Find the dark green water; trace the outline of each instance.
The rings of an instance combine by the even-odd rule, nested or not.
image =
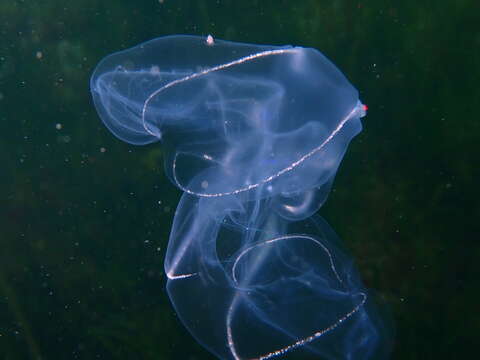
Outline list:
[[[360,91],[361,99],[370,107],[362,133],[353,141],[340,168],[329,200],[321,211],[355,258],[366,285],[374,290],[391,311],[395,330],[392,360],[476,358],[480,319],[477,306],[480,294],[479,195],[480,124],[478,118],[480,66],[480,5],[476,0],[444,1],[273,1],[112,1],[90,0],[66,1],[4,1],[0,2],[0,228],[0,359],[213,359],[190,336],[175,316],[164,289],[163,260],[173,213],[181,193],[164,177],[161,145],[134,147],[118,141],[101,123],[91,103],[88,82],[94,66],[103,56],[158,36],[181,33],[205,35],[241,42],[315,47],[329,57]]]

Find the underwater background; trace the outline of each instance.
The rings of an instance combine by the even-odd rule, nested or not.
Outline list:
[[[480,129],[478,106],[480,102],[480,3],[473,0],[447,1],[314,1],[152,0],[132,1],[70,0],[0,1],[0,162],[3,166],[0,176],[0,359],[214,359],[197,343],[177,319],[166,294],[163,261],[174,212],[181,193],[165,178],[161,143],[138,147],[121,142],[106,129],[96,113],[90,95],[89,80],[95,66],[104,56],[156,37],[174,34],[192,34],[250,43],[314,47],[330,58],[360,92],[360,99],[369,107],[362,132],[353,140],[341,164],[331,194],[320,214],[331,224],[354,259],[366,286],[374,291],[391,328],[392,359],[447,359],[475,357],[480,327],[478,304],[480,293],[479,181]]]

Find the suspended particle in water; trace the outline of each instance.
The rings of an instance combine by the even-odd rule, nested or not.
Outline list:
[[[206,39],[206,44],[209,46],[213,46],[214,44],[214,40],[213,36],[209,34]]]

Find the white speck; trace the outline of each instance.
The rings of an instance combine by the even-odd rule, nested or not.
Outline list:
[[[204,180],[203,182],[202,180],[201,186],[204,190],[205,189],[209,186],[208,181]]]
[[[214,44],[214,40],[213,36],[209,34],[206,39],[206,44],[209,46],[213,46]]]
[[[62,128],[62,124],[61,123],[57,123],[55,126],[57,130],[61,130]]]
[[[39,60],[43,58],[43,53],[41,51],[37,51],[35,56],[37,56],[35,57]]]
[[[101,146],[100,151],[101,153],[105,153],[106,152],[106,148],[102,147]]]

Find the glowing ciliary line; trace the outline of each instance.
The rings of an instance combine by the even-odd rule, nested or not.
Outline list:
[[[288,53],[294,53],[299,51],[295,48],[285,49],[269,50],[249,55],[236,60],[197,72],[179,79],[177,79],[161,87],[148,96],[143,105],[141,115],[143,126],[146,131],[153,136],[158,137],[158,135],[149,130],[145,121],[145,115],[147,107],[150,101],[160,93],[169,88],[175,85],[206,75],[210,73],[234,66],[240,64],[259,58],[267,56]]]
[[[333,258],[330,252],[321,242],[310,236],[306,235],[285,235],[279,237],[267,240],[260,243],[255,244],[243,250],[237,257],[232,268],[232,277],[235,283],[238,285],[238,281],[236,275],[236,268],[240,259],[247,253],[254,249],[258,247],[267,245],[283,240],[297,239],[301,239],[313,241],[317,245],[318,245],[327,253],[329,260],[331,268],[337,279],[341,283],[343,283],[342,279],[341,279],[336,270],[333,260]]]
[[[200,193],[192,191],[180,184],[176,176],[176,160],[177,156],[176,154],[173,163],[173,178],[177,186],[186,193],[200,197],[218,197],[230,195],[234,195],[257,188],[268,183],[281,176],[291,171],[324,148],[336,135],[343,127],[347,121],[356,115],[361,118],[365,113],[365,106],[358,101],[356,106],[344,117],[328,137],[321,144],[302,156],[296,161],[272,175],[254,184],[250,184],[244,187],[232,191],[217,193]]]
[[[324,148],[343,127],[347,121],[356,115],[361,118],[365,113],[366,107],[358,101],[356,105],[340,122],[324,142],[309,152],[302,156],[296,161],[272,175],[254,184],[250,184],[244,187],[232,191],[217,193],[199,193],[191,190],[183,186],[178,180],[176,174],[176,164],[177,154],[173,161],[173,177],[176,184],[181,190],[189,194],[201,197],[218,197],[237,194],[257,188],[271,181],[292,170]],[[263,57],[288,53],[294,53],[299,52],[299,48],[287,48],[283,49],[269,50],[249,55],[233,61],[200,71],[173,81],[161,87],[148,96],[143,105],[141,115],[143,126],[148,133],[158,138],[160,136],[149,129],[145,120],[145,116],[147,108],[152,99],[165,90],[176,85],[208,74]]]
[[[333,330],[346,320],[355,314],[365,304],[367,297],[365,293],[360,292],[355,295],[360,295],[362,299],[353,309],[346,313],[326,328],[319,330],[307,337],[298,340],[291,344],[279,349],[257,357],[248,360],[265,360],[273,358],[277,356],[283,355],[300,347],[312,342],[327,333]],[[312,241],[321,247],[328,254],[331,269],[340,283],[343,283],[335,267],[331,253],[321,242],[307,235],[285,235],[253,245],[243,250],[237,258],[232,268],[232,276],[234,281],[238,286],[238,282],[235,273],[237,264],[242,256],[257,247],[274,243],[281,240],[296,239],[300,238]],[[235,308],[240,300],[238,292],[234,297],[229,307],[226,321],[228,346],[232,355],[235,360],[241,360],[236,348],[231,324]]]
[[[166,273],[168,279],[172,280],[183,279],[191,277],[198,275],[198,273],[192,273],[176,275],[169,271],[167,274]]]
[[[286,353],[305,345],[313,341],[338,327],[342,323],[356,313],[364,304],[366,300],[366,293],[361,292],[356,295],[361,295],[362,299],[360,303],[355,306],[351,311],[345,314],[334,323],[327,327],[323,329],[316,332],[310,336],[306,337],[280,349],[274,351],[263,355],[259,357],[250,360],[265,360],[270,359],[274,357],[286,354]],[[240,358],[236,356],[236,360],[240,360]]]

